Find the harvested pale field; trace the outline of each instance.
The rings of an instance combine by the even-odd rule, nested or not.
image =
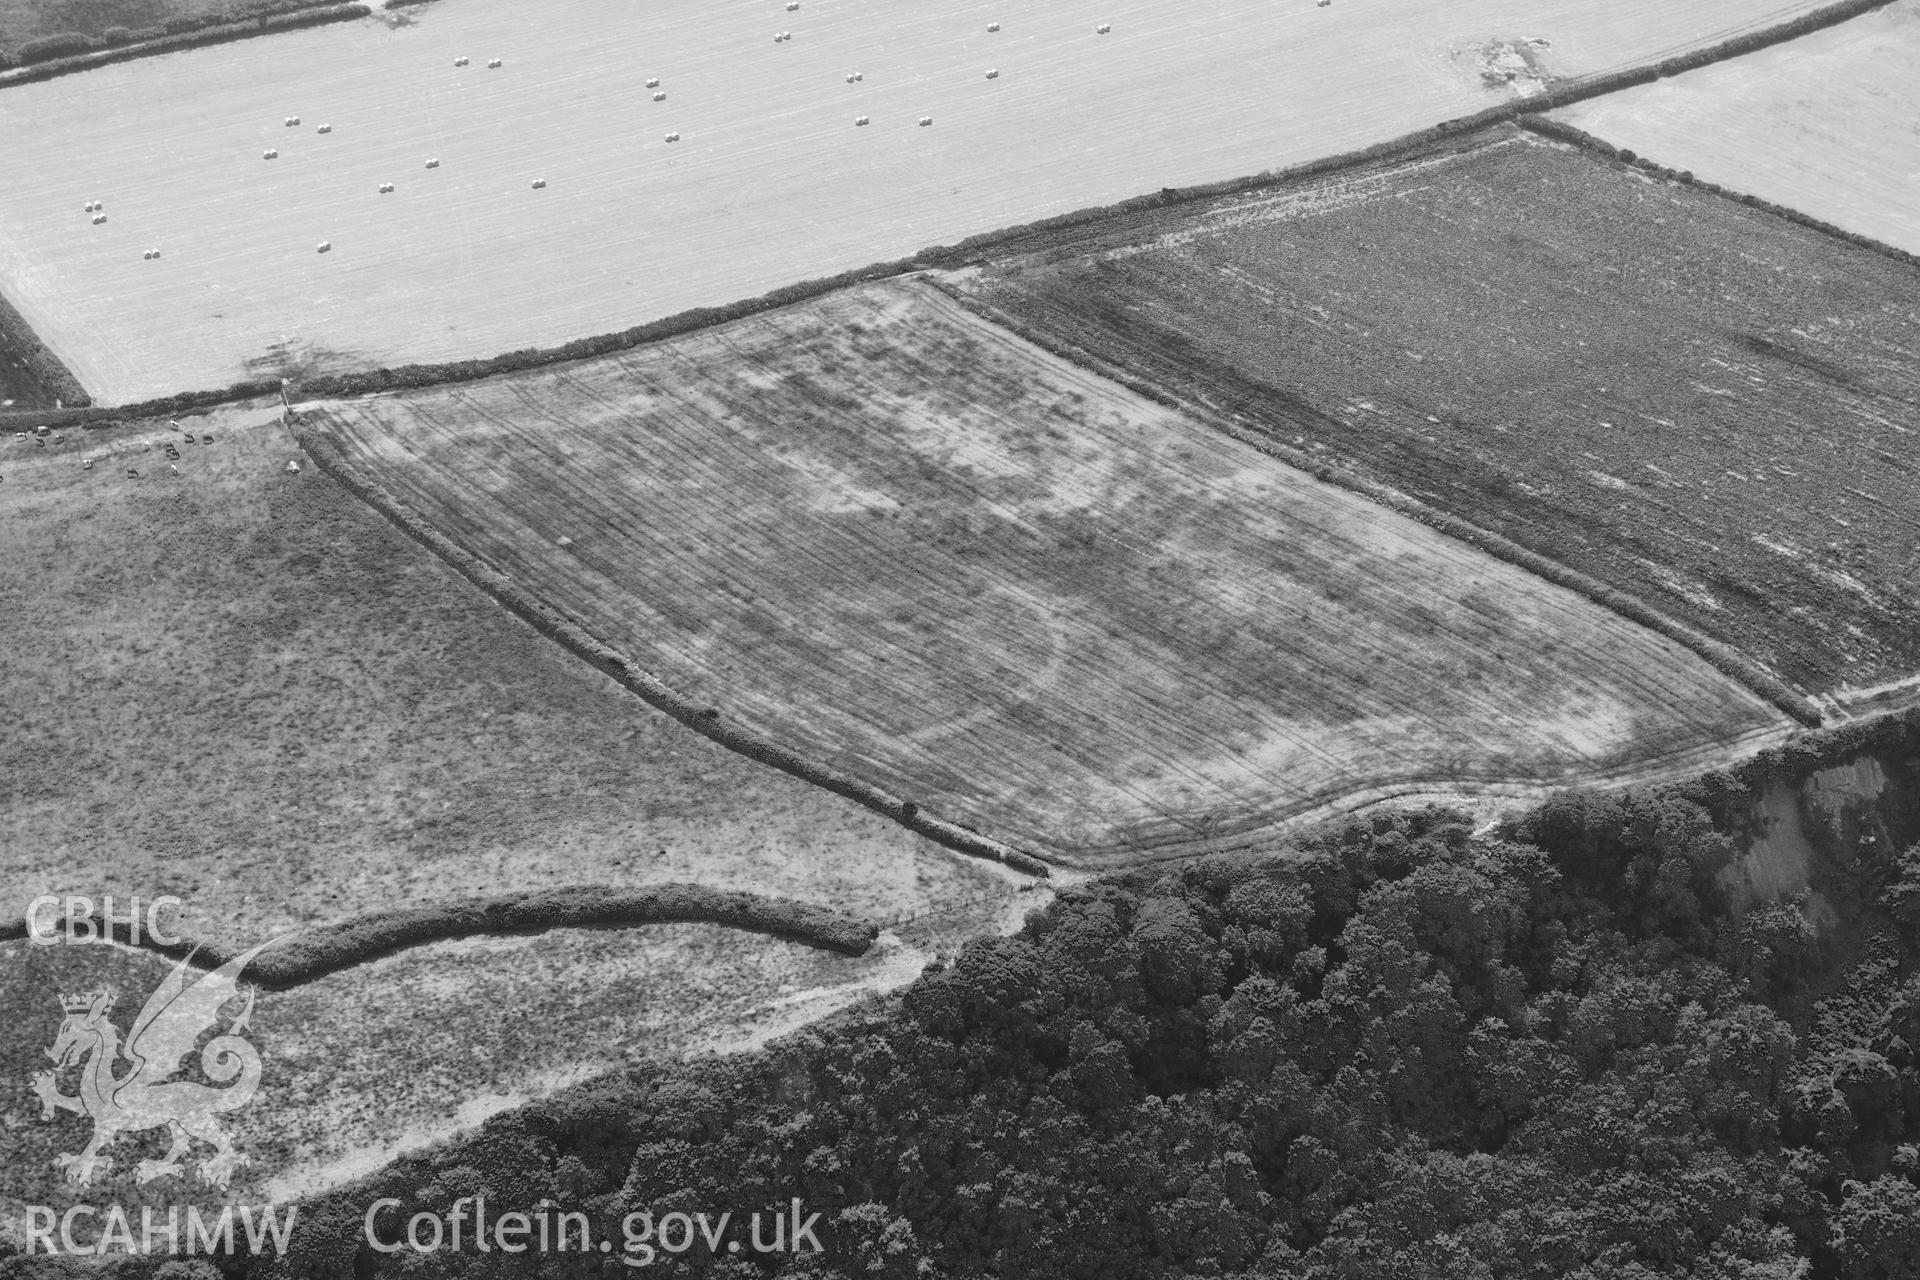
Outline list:
[[[1035,238],[961,286],[1052,343],[1067,343],[1308,455],[1343,465],[1631,595],[1748,655],[1806,694],[1846,694],[1920,671],[1920,477],[1913,443],[1920,432],[1920,273],[1881,255],[1735,202],[1505,129],[1406,163],[1184,209],[1113,220],[1070,237]]]
[[[1575,779],[1646,764],[1776,723],[1771,711],[1690,654],[1590,604],[1040,352],[920,284],[874,285],[616,357],[463,386],[332,404],[301,429],[322,433],[404,504],[691,700],[814,759],[1041,854],[1106,863],[1250,842],[1312,807],[1388,783]]]
[[[1799,210],[1838,226],[1920,254],[1920,2],[1902,2],[1766,50],[1576,105],[1555,116],[1668,167]]]
[[[1171,186],[1222,180],[1381,141],[1491,104],[1514,90],[1481,80],[1489,38],[1545,37],[1551,48],[1530,53],[1548,74],[1581,75],[1638,63],[1817,9],[1812,1],[1726,0],[1706,8],[1645,0],[1364,0],[1176,4],[1163,0],[1066,0],[1013,15],[988,2],[882,7],[812,0],[800,11],[688,1],[552,0],[535,13],[517,0],[458,0],[393,28],[379,18],[142,60],[0,91],[0,123],[12,170],[36,181],[0,184],[0,286],[96,397],[110,403],[217,385],[280,367],[338,370],[475,357],[619,329],[1022,222]],[[99,199],[109,220],[94,226],[82,206]]]

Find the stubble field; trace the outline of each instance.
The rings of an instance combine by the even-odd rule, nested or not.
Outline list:
[[[0,287],[96,398],[107,404],[220,385],[281,368],[338,370],[485,356],[609,331],[915,252],[932,245],[1169,186],[1227,179],[1382,141],[1498,101],[1509,89],[1482,83],[1480,47],[1491,37],[1549,38],[1548,71],[1570,77],[1637,63],[1816,9],[1814,2],[1726,0],[1708,12],[1649,0],[1484,0],[1440,6],[1416,0],[1171,5],[1162,0],[1067,0],[1014,14],[989,1],[883,10],[846,0],[809,0],[805,6],[558,0],[533,11],[515,0],[463,0],[350,23],[141,60],[0,91],[0,125],[13,167],[39,180],[0,185]],[[104,201],[107,222],[95,226],[84,206]]]
[[[1832,224],[1920,254],[1920,2],[1905,1],[1769,49],[1565,108],[1556,117],[1664,165],[1813,215]]]
[[[1386,787],[1516,780],[1544,783],[1641,766],[1776,725],[1772,711],[1690,654],[1575,597],[1042,353],[919,284],[874,285],[615,357],[451,388],[332,404],[300,429],[321,432],[414,511],[693,701],[811,757],[1040,854],[1109,864],[1249,841],[1316,807]]]
[[[1015,253],[958,285],[1053,342],[1074,346],[1330,462],[1349,463],[1415,497],[1629,593],[1756,659],[1814,695],[1901,678],[1920,668],[1920,483],[1911,443],[1920,428],[1920,274],[1889,259],[1738,204],[1506,129],[1489,138],[1393,167],[1126,221]]]

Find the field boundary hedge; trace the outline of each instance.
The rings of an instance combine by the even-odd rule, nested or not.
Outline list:
[[[1904,751],[1920,759],[1920,707],[1909,707],[1803,734],[1778,747],[1763,750],[1727,772],[1732,779],[1759,795],[1776,783],[1798,785],[1817,771],[1838,765],[1864,752]]]
[[[1828,223],[1801,211],[1700,178],[1688,170],[1674,170],[1567,123],[1536,114],[1519,116],[1514,122],[1520,127],[1550,139],[1594,152],[1610,160],[1751,207],[1875,253],[1882,254],[1911,267],[1920,266],[1920,256],[1881,240]]]
[[[1263,432],[1242,428],[1227,413],[1193,404],[1156,383],[1140,378],[1095,354],[1043,332],[930,276],[926,281],[972,313],[1097,376],[1112,380],[1162,405],[1215,424],[1226,433],[1284,463],[1414,519],[1438,531],[1581,596],[1690,650],[1715,668],[1803,724],[1818,728],[1825,720],[1817,706],[1747,656],[1661,612],[1632,595],[1457,516],[1439,510],[1391,486],[1272,439]]]
[[[596,667],[650,705],[720,745],[862,805],[951,850],[996,862],[1036,877],[1048,877],[1048,866],[1036,857],[959,824],[932,817],[917,805],[782,747],[760,733],[723,722],[720,710],[695,704],[554,609],[541,602],[518,583],[448,537],[360,469],[323,435],[294,427],[296,441],[320,469],[538,631]]]
[[[91,51],[37,61],[21,57],[18,50],[10,61],[1,61],[0,89],[42,81],[99,67],[196,47],[232,42],[257,36],[370,17],[374,10],[366,3],[329,3],[307,7],[268,12],[239,21],[215,21],[183,29],[174,29],[188,19],[170,19],[169,29],[128,44],[113,44],[100,37],[78,36],[92,45]],[[78,33],[66,33],[24,45],[71,38]]]
[[[67,406],[80,407],[92,404],[88,394],[65,364],[42,340],[25,318],[4,296],[0,294],[0,353],[21,369],[36,389],[47,397],[57,399]]]
[[[878,936],[879,926],[824,907],[752,893],[678,882],[627,889],[602,886],[571,886],[516,894],[449,900],[422,907],[365,914],[334,923],[306,928],[268,948],[245,968],[243,977],[269,990],[284,990],[406,949],[433,942],[479,936],[527,935],[559,928],[602,928],[674,923],[708,923],[754,932],[851,956],[864,956]],[[159,943],[144,934],[135,944],[124,921],[105,925],[96,914],[91,920],[96,929],[108,928],[115,939],[177,960],[196,953],[196,967],[214,970],[242,951],[181,936],[177,943]],[[23,918],[0,923],[0,942],[25,940],[28,922]]]

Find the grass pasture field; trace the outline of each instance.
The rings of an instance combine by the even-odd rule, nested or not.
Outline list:
[[[181,898],[180,923],[196,937],[240,948],[286,931],[455,897],[584,884],[634,886],[686,880],[820,903],[893,927],[904,946],[856,960],[717,926],[670,925],[433,944],[262,997],[260,1022],[284,1048],[263,1050],[273,1073],[245,1145],[259,1154],[254,1187],[356,1167],[403,1136],[443,1132],[492,1098],[522,1097],[622,1057],[737,1040],[782,1019],[813,1015],[911,960],[990,927],[1021,897],[1010,877],[922,841],[882,818],[688,734],[518,622],[312,467],[285,472],[300,453],[278,420],[277,400],[180,418],[196,435],[169,473],[162,443],[183,439],[163,421],[57,434],[45,445],[0,438],[0,645],[0,918],[16,918],[38,893]],[[50,1157],[80,1126],[44,1124],[26,1084],[59,1019],[55,996],[106,975],[122,985],[121,1029],[167,964],[154,955],[100,947],[44,947],[0,942],[6,1020],[19,1031],[0,1055],[0,1199],[37,1204]]]
[[[1172,186],[1228,179],[1383,141],[1496,102],[1512,90],[1483,83],[1478,51],[1491,37],[1547,38],[1546,70],[1570,77],[1636,64],[1815,10],[1813,0],[1724,0],[1707,10],[1646,0],[1357,0],[1170,4],[1163,0],[1064,0],[1012,14],[985,0],[925,8],[810,0],[801,10],[685,0],[550,0],[535,13],[518,0],[463,0],[411,10],[405,26],[376,18],[124,63],[0,92],[0,126],[13,164],[38,180],[0,185],[0,289],[102,403],[222,386],[278,368],[337,370],[487,356],[602,333],[912,253],[933,244]],[[82,209],[104,201],[104,225]]]
[[[1766,50],[1565,108],[1556,117],[1670,168],[1689,170],[1706,180],[1792,208],[1841,227],[1920,254],[1920,23],[1920,2],[1904,1]]]
[[[1004,255],[991,267],[955,283],[1052,343],[1068,344],[1330,462],[1351,463],[1373,478],[1630,594],[1749,655],[1807,694],[1830,694],[1905,678],[1920,669],[1920,477],[1913,446],[1920,424],[1920,273],[1891,259],[1734,202],[1508,129],[1415,160],[1181,210],[1139,215]]]
[[[455,387],[330,403],[299,428],[323,434],[415,512],[685,696],[792,749],[1043,855],[1102,865],[1256,840],[1292,817],[1373,789],[1420,782],[1555,781],[1633,767],[1774,727],[1772,711],[1685,651],[1564,592],[1039,351],[919,283],[871,285],[621,355]]]

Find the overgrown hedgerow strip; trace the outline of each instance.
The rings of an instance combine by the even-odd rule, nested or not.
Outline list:
[[[37,333],[4,296],[0,294],[0,353],[23,370],[32,384],[47,397],[57,399],[67,406],[85,406],[91,404],[88,394],[64,363],[44,344]]]
[[[248,964],[241,978],[271,990],[283,990],[414,946],[476,936],[521,935],[560,928],[613,927],[675,923],[710,923],[768,935],[852,956],[865,955],[879,934],[878,925],[819,906],[745,892],[687,883],[672,883],[634,888],[585,885],[481,898],[455,899],[409,909],[371,913],[327,925],[310,927],[274,944]],[[196,966],[214,970],[240,951],[183,936],[175,943],[160,943],[143,934],[135,945],[176,959],[196,952]],[[0,922],[0,942],[22,940],[28,935],[25,919]],[[96,917],[92,923],[123,942],[133,943],[125,923],[104,923]]]
[[[1517,126],[1556,141],[1576,146],[1639,170],[1728,199],[1893,259],[1909,266],[1920,266],[1920,256],[1875,238],[1836,226],[1798,210],[1700,178],[1690,171],[1671,169],[1629,149],[1618,148],[1602,138],[1564,122],[1534,113],[1516,117]]]
[[[87,52],[35,60],[33,54],[66,46],[42,43],[42,50],[23,47],[17,56],[23,65],[0,71],[0,88],[39,82],[108,65],[191,48],[236,41],[261,35],[371,17],[373,10],[367,3],[333,3],[308,7],[270,11],[238,21],[224,21],[195,26],[190,19],[171,19],[165,32],[127,44],[113,45],[103,38],[76,36],[92,46]]]
[[[930,816],[916,804],[794,753],[762,735],[724,721],[719,709],[695,704],[566,617],[534,597],[525,588],[449,538],[350,461],[330,439],[295,422],[294,433],[298,443],[320,469],[538,631],[584,659],[648,703],[722,746],[858,803],[949,849],[996,862],[1038,878],[1050,875],[1046,864],[1032,855],[959,824]]]
[[[1655,609],[1630,594],[1452,514],[1440,511],[1393,487],[1271,438],[1266,432],[1245,428],[1225,412],[1190,403],[1163,386],[1139,377],[1086,350],[1065,341],[929,276],[926,281],[972,312],[1055,355],[1163,405],[1214,424],[1237,439],[1289,465],[1347,489],[1586,598],[1685,647],[1717,669],[1805,725],[1818,728],[1825,720],[1818,706],[1744,654]]]

